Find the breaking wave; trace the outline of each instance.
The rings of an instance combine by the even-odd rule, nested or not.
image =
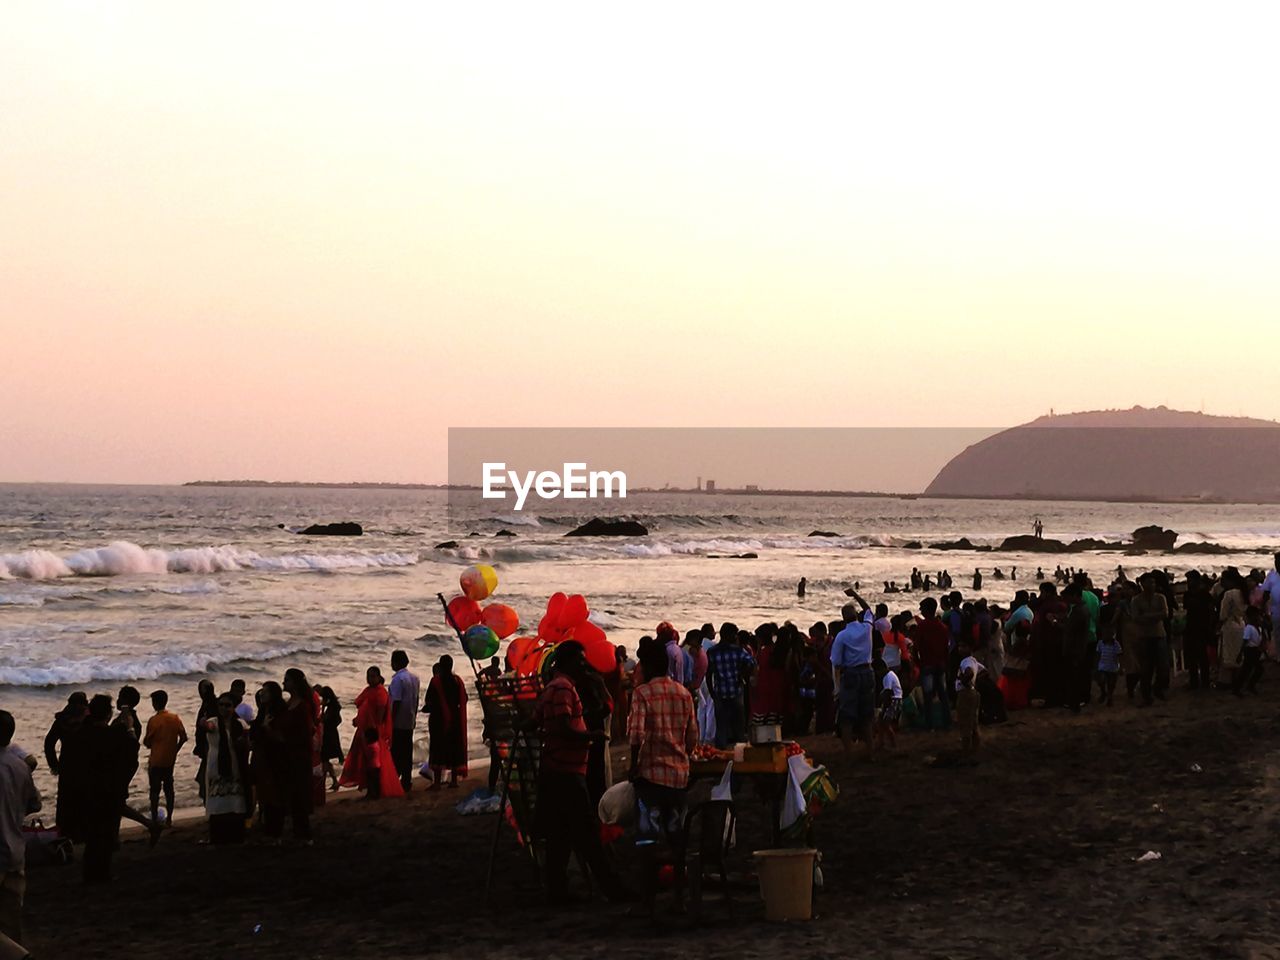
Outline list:
[[[46,580],[70,577],[107,577],[131,574],[207,574],[246,570],[273,571],[329,571],[381,567],[402,567],[417,564],[420,558],[417,553],[397,552],[327,554],[306,553],[270,556],[230,545],[169,550],[143,547],[128,541],[116,541],[107,546],[87,549],[64,555],[45,550],[33,550],[15,554],[0,555],[0,579]]]
[[[36,687],[91,683],[97,681],[125,681],[152,680],[165,676],[181,676],[204,673],[219,667],[241,662],[265,662],[302,653],[322,653],[328,648],[319,642],[280,646],[257,651],[229,653],[191,652],[135,657],[94,656],[45,664],[17,662],[15,658],[0,659],[0,684]]]

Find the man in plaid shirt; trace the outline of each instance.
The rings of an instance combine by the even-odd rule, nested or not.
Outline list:
[[[666,675],[667,657],[665,648],[655,643],[639,651],[646,682],[633,690],[629,726],[629,739],[631,747],[631,779],[640,790],[643,784],[681,793],[687,788],[689,776],[689,753],[698,742],[698,728],[691,694],[684,686]],[[668,802],[676,798],[667,796]]]
[[[722,749],[745,740],[746,736],[745,709],[743,689],[755,668],[754,659],[739,645],[737,626],[731,623],[726,623],[721,626],[720,642],[708,655],[708,671],[706,677],[715,708],[715,746]]]

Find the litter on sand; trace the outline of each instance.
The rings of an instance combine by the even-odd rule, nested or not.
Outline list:
[[[1139,857],[1135,858],[1135,862],[1142,863],[1158,861],[1162,859],[1162,853],[1149,850]]]

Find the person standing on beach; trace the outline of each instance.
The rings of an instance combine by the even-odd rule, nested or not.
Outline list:
[[[284,675],[282,689],[287,698],[278,728],[284,745],[283,758],[285,763],[284,798],[291,819],[294,838],[309,846],[312,841],[310,818],[313,807],[313,772],[315,764],[315,700],[313,691],[301,669],[291,668]],[[280,835],[281,824],[274,835]]]
[[[467,777],[468,761],[466,738],[466,711],[467,697],[465,683],[453,671],[452,656],[443,655],[433,671],[433,677],[428,686],[423,711],[429,714],[429,749],[428,762],[432,778],[431,786],[436,789],[443,784],[445,772],[449,774],[447,787],[456,788],[459,778]]]
[[[569,900],[567,867],[572,853],[585,863],[607,898],[616,899],[622,895],[621,887],[601,847],[597,817],[591,806],[586,781],[589,747],[593,739],[603,739],[603,731],[589,732],[583,719],[583,712],[575,681],[581,678],[587,667],[584,648],[572,640],[559,645],[554,654],[552,679],[546,685],[535,708],[534,720],[541,733],[542,749],[538,776],[536,817],[540,834],[545,838],[544,881],[551,905],[560,906]]]
[[[214,845],[238,844],[244,841],[246,816],[249,812],[248,790],[249,784],[249,742],[244,722],[237,715],[235,698],[227,692],[216,700],[217,714],[205,721],[208,747],[206,770],[205,807],[209,830],[209,842]]]
[[[858,608],[847,603],[841,610],[845,625],[833,642],[831,657],[839,692],[837,727],[846,756],[852,754],[854,737],[865,743],[870,754],[875,754],[875,745],[872,737],[877,695],[872,659],[873,645],[873,625],[863,619]]]
[[[252,704],[248,703],[246,699],[247,688],[244,680],[237,678],[232,681],[229,688],[229,693],[235,705],[235,713],[247,727],[254,721],[255,711]]]
[[[130,781],[136,769],[137,746],[123,729],[111,726],[112,699],[105,695],[97,695],[90,700],[88,716],[68,742],[63,757],[63,778],[70,795],[69,835],[74,842],[83,843],[83,877],[86,884],[110,882],[112,857],[117,845],[121,818]]]
[[[932,701],[936,697],[940,705],[939,723],[942,729],[950,728],[950,706],[946,682],[951,635],[949,629],[937,616],[938,604],[934,598],[928,596],[920,604],[921,619],[917,623],[915,629],[915,645],[920,668],[920,681],[922,692],[925,729],[934,729],[935,723]]]
[[[391,666],[394,673],[388,689],[391,705],[392,727],[391,756],[403,789],[407,792],[412,789],[414,736],[421,693],[419,677],[408,669],[410,661],[405,650],[395,650],[391,657]]]
[[[714,704],[715,720],[715,745],[721,749],[743,741],[746,737],[743,689],[755,667],[755,661],[738,643],[738,629],[735,624],[727,622],[721,626],[720,641],[708,655],[707,681]]]
[[[61,759],[60,750],[65,754],[66,745],[80,727],[87,715],[88,701],[87,697],[83,692],[77,691],[69,695],[64,709],[56,713],[52,724],[44,740],[44,754],[50,773],[59,779],[55,807],[55,825],[64,836],[68,835],[63,827],[66,822],[64,793],[61,777]]]
[[[215,688],[211,680],[205,678],[198,682],[198,692],[200,703],[195,722],[195,740],[192,753],[200,762],[195,778],[198,786],[201,801],[205,800],[205,771],[208,748],[206,726],[206,721],[217,715]]]
[[[1276,648],[1280,642],[1280,612],[1280,551],[1274,555],[1274,566],[1263,581],[1260,587],[1266,600],[1270,618],[1272,655],[1277,657],[1280,653]]]
[[[17,943],[22,944],[22,911],[26,885],[25,878],[26,834],[22,831],[25,816],[40,811],[42,804],[41,796],[33,781],[31,769],[24,757],[11,746],[16,724],[10,712],[0,710],[0,933]]]
[[[1214,601],[1204,577],[1195,569],[1186,574],[1187,587],[1182,600],[1185,616],[1183,651],[1184,666],[1188,674],[1188,686],[1190,690],[1209,689],[1209,649],[1214,645],[1217,616]]]
[[[174,808],[174,768],[177,755],[189,738],[180,717],[166,710],[169,695],[163,690],[156,690],[150,697],[154,713],[147,724],[142,744],[150,749],[148,762],[148,774],[151,821],[157,823],[160,795],[163,790],[167,815],[167,819],[171,822]]]
[[[1156,577],[1150,572],[1139,578],[1140,592],[1131,602],[1131,614],[1138,629],[1142,670],[1140,685],[1142,700],[1140,706],[1151,707],[1153,696],[1164,701],[1168,682],[1168,644],[1166,624],[1169,617],[1169,606],[1163,594],[1159,592]]]

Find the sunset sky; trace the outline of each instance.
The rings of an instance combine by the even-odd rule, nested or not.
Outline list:
[[[524,4],[7,4],[0,37],[0,480],[169,482],[200,478],[443,481],[449,426],[999,426],[1061,411],[1147,404],[1280,419],[1275,363],[1280,310],[1280,131],[1275,120],[1277,8],[1263,5],[1039,4]]]

